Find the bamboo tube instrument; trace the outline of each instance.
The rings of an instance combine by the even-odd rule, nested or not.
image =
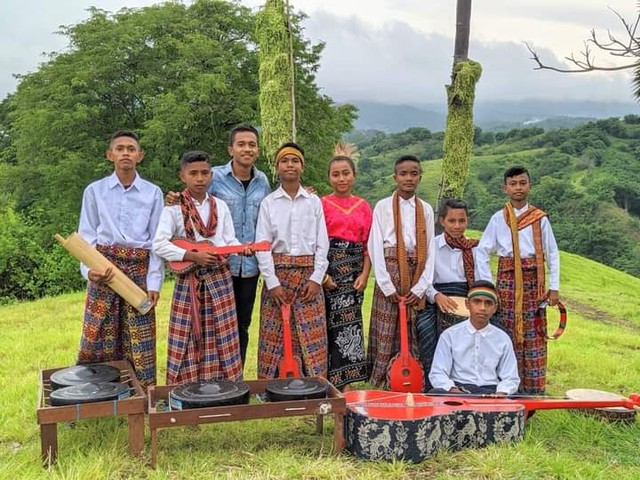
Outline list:
[[[146,293],[117,267],[87,242],[78,234],[74,232],[67,237],[66,239],[57,233],[53,237],[72,255],[91,269],[104,270],[111,267],[115,273],[114,277],[111,281],[107,283],[115,292],[142,314],[146,314],[152,307],[152,303],[149,300]]]

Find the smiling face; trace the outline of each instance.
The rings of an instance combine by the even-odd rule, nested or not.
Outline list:
[[[397,164],[395,167],[394,179],[397,185],[398,194],[403,198],[409,198],[413,196],[420,182],[422,173],[420,164],[417,162],[408,160]]]
[[[527,197],[531,189],[531,183],[528,174],[524,173],[511,177],[507,177],[503,186],[503,190],[510,199],[513,205],[518,208],[522,207],[526,202]]]
[[[333,189],[335,194],[339,196],[349,196],[355,180],[355,175],[349,163],[343,160],[332,161],[329,170],[329,180],[330,184]]]
[[[182,166],[180,173],[180,177],[194,198],[200,201],[205,199],[207,187],[211,180],[212,175],[210,163],[206,161],[196,161]]]
[[[243,167],[250,167],[255,164],[259,151],[258,138],[253,132],[245,131],[240,131],[235,133],[232,145],[228,146],[228,153],[232,158],[234,163]]]
[[[135,170],[136,166],[144,157],[144,153],[141,149],[137,141],[133,138],[125,136],[121,136],[112,140],[112,141],[106,155],[109,160],[114,163],[115,171],[126,171]]]
[[[287,154],[278,160],[277,167],[277,173],[283,182],[286,181],[300,180],[300,177],[303,171],[303,162],[299,157],[293,154]]]
[[[444,217],[439,217],[439,222],[443,229],[447,233],[453,238],[460,238],[463,236],[468,224],[468,217],[464,208],[448,208]]]

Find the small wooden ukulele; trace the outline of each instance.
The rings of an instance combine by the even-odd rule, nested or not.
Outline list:
[[[390,391],[401,392],[409,392],[418,393],[423,391],[424,387],[424,372],[421,363],[410,354],[409,347],[407,317],[407,309],[404,296],[398,303],[399,314],[400,334],[400,353],[391,360],[387,374],[389,387]]]
[[[271,247],[270,242],[266,241],[238,245],[216,246],[205,240],[197,242],[192,241],[185,238],[175,238],[170,241],[175,245],[189,251],[207,251],[219,255],[225,255],[244,252],[245,249],[249,248],[255,251],[269,251]],[[193,269],[197,268],[195,262],[182,260],[178,261],[173,261],[169,262],[169,266],[174,273],[179,274],[189,273]]]

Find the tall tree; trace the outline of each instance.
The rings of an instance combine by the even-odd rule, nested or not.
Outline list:
[[[446,198],[462,198],[469,171],[469,162],[474,140],[473,111],[476,83],[479,81],[482,69],[480,64],[468,59],[468,52],[470,32],[471,0],[457,0],[456,32],[451,84],[446,87],[448,107],[446,130],[443,146],[444,157],[443,162],[443,175],[439,199]]]
[[[294,62],[291,26],[288,5],[282,0],[267,0],[262,10],[258,13],[257,22],[257,38],[259,46],[259,78],[260,92],[259,96],[260,114],[260,121],[262,128],[262,145],[273,172],[275,171],[273,162],[278,146],[286,141],[295,141],[296,132],[295,119],[295,95]]]

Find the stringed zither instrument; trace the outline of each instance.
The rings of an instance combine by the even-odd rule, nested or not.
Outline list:
[[[290,319],[291,315],[291,303],[286,303],[281,306],[281,310],[283,329],[283,357],[280,362],[278,368],[280,378],[298,378],[301,376],[300,371],[300,367],[293,354],[293,350]]]
[[[456,450],[482,447],[495,442],[511,442],[523,440],[527,412],[534,410],[557,409],[586,409],[616,407],[640,411],[640,395],[635,393],[626,398],[614,399],[576,400],[542,397],[509,397],[458,395],[435,395],[362,390],[346,392],[345,436],[346,448],[357,457],[369,460],[405,460],[420,462],[442,450]]]
[[[387,373],[388,385],[390,390],[398,392],[413,392],[415,393],[424,391],[424,371],[422,365],[416,358],[412,356],[409,350],[407,311],[405,300],[402,296],[398,304],[400,335],[400,353],[391,360]]]
[[[271,247],[270,242],[266,241],[238,245],[216,246],[206,240],[200,241],[194,241],[184,238],[175,238],[170,241],[175,245],[186,250],[193,251],[206,251],[217,255],[242,254],[248,247],[254,251],[269,251]],[[196,262],[181,260],[179,261],[173,261],[169,262],[169,266],[174,273],[179,274],[183,274],[188,273],[197,268]]]

